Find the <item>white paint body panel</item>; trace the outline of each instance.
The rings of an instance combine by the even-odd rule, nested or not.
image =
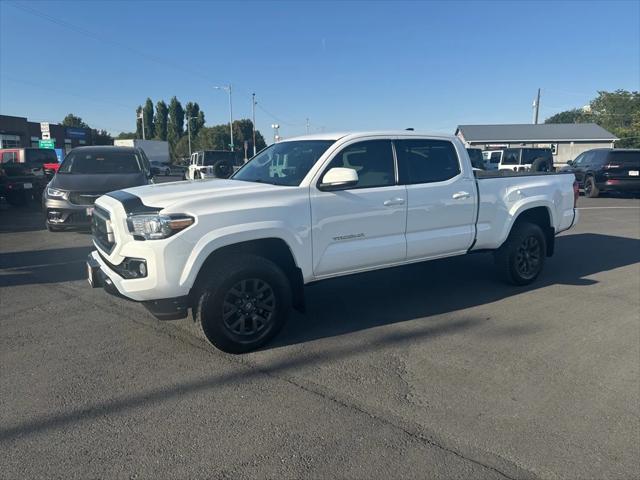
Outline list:
[[[143,241],[135,240],[126,227],[127,215],[121,203],[110,196],[100,197],[95,204],[110,212],[116,245],[112,253],[100,252],[111,264],[120,264],[126,256],[147,259],[148,274],[147,278],[125,280],[112,271],[98,255],[93,255],[123,295],[138,301],[177,297],[188,294],[203,263],[211,253],[225,246],[245,241],[272,238],[282,239],[288,246],[306,284],[324,278],[465,253],[470,249],[496,249],[505,241],[517,216],[526,209],[539,206],[547,208],[556,233],[569,228],[578,220],[573,205],[573,177],[569,175],[548,175],[479,179],[476,183],[468,156],[461,142],[456,137],[425,135],[403,131],[315,136],[336,141],[315,164],[299,186],[291,187],[218,179],[157,184],[127,189],[147,206],[156,207],[164,214],[178,213],[192,215],[196,220],[194,225],[168,239]],[[316,185],[333,156],[350,143],[372,139],[397,139],[414,138],[446,140],[453,142],[460,160],[461,174],[448,181],[428,184],[394,186],[329,192],[319,191]],[[402,200],[384,205],[389,199]]]

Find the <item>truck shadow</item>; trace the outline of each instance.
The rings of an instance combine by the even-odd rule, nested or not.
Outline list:
[[[525,287],[508,286],[498,278],[491,254],[480,254],[439,260],[319,282],[306,287],[307,314],[295,314],[283,331],[270,346],[291,345],[389,324],[456,311],[493,302],[529,291],[553,285],[590,285],[598,282],[587,277],[595,274],[640,262],[640,240],[600,234],[585,233],[561,236],[556,239],[556,254],[547,260],[543,273],[532,285]]]

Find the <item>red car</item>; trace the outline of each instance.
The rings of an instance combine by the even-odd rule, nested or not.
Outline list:
[[[6,149],[0,149],[0,161],[2,164],[11,163],[21,163],[30,164],[32,168],[42,168],[47,175],[52,175],[56,173],[60,165],[55,151],[51,149],[31,148],[10,148]]]

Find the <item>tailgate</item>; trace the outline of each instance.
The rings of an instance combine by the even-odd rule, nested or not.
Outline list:
[[[608,156],[607,163],[604,167],[605,176],[610,179],[617,179],[621,180],[632,179],[640,179],[640,150],[634,151],[626,151],[624,150],[618,151],[613,150]]]

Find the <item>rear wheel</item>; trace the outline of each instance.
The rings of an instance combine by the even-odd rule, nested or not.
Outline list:
[[[542,270],[546,256],[546,240],[542,230],[537,224],[522,222],[514,226],[507,240],[495,253],[496,264],[504,280],[515,285],[526,285],[532,283],[538,276]]]
[[[584,186],[584,192],[586,197],[591,198],[598,198],[600,191],[595,182],[594,177],[590,176],[585,179]]]
[[[243,353],[259,348],[275,336],[281,329],[285,323],[291,307],[291,292],[287,277],[274,263],[262,257],[246,254],[234,254],[218,261],[208,277],[203,280],[197,296],[195,319],[200,325],[204,335],[211,344],[223,351],[230,353]]]
[[[547,159],[540,157],[538,158],[537,158],[532,162],[531,171],[536,172],[547,172],[551,171],[551,167]]]

